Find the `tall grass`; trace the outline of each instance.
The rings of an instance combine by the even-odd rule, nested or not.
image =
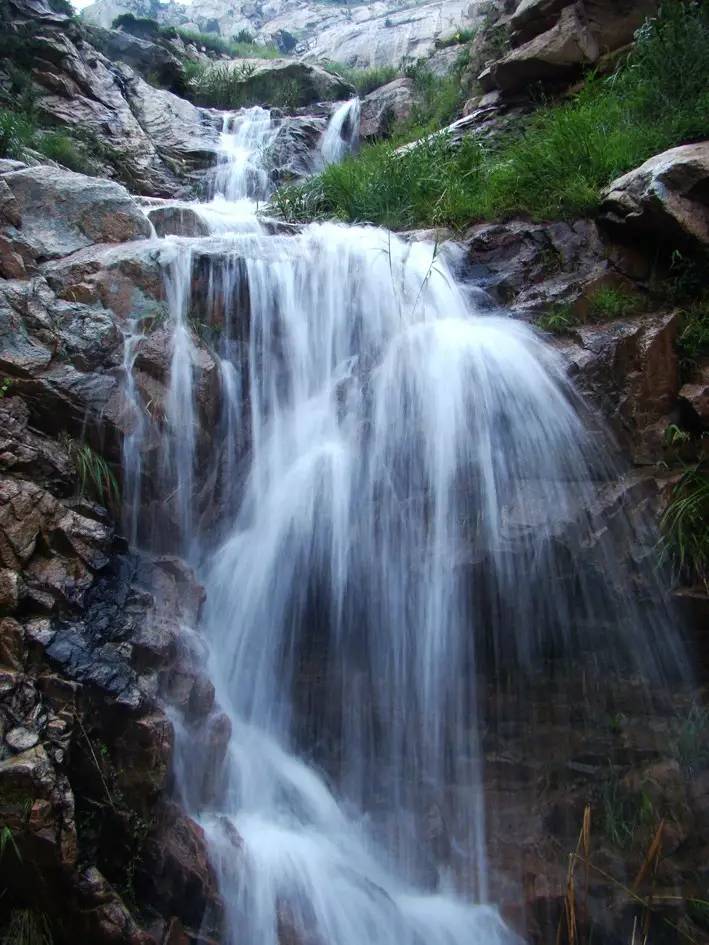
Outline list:
[[[332,74],[340,76],[354,86],[359,96],[364,96],[399,77],[402,73],[394,66],[383,66],[364,69],[347,66],[341,63],[331,61],[323,64],[325,69]]]
[[[429,141],[403,154],[395,154],[395,143],[364,148],[358,157],[327,168],[320,178],[303,185],[301,198],[291,191],[275,198],[276,207],[292,218],[308,219],[308,215],[332,216],[351,221],[366,221],[395,227],[440,224],[462,227],[476,220],[497,219],[521,213],[535,219],[565,219],[591,214],[598,208],[602,189],[618,175],[637,166],[655,153],[680,144],[709,136],[709,0],[678,2],[664,4],[659,14],[640,31],[633,51],[614,76],[606,79],[591,77],[582,91],[568,103],[541,107],[520,131],[499,139],[494,147],[470,140],[455,148],[443,137],[432,145]],[[434,119],[444,125],[444,107]]]
[[[237,38],[230,40],[215,34],[202,33],[177,26],[176,31],[184,42],[201,46],[210,51],[234,58],[263,58],[268,59],[277,58],[282,55],[275,46],[256,43],[252,41],[246,41],[242,38]]]
[[[217,63],[206,66],[194,65],[188,70],[188,81],[192,99],[198,104],[215,108],[234,109],[258,104],[287,108],[294,108],[306,102],[308,98],[304,86],[294,78],[278,73],[257,73],[252,64],[246,63]]]
[[[669,504],[661,521],[666,553],[674,564],[678,578],[693,583],[702,583],[709,591],[709,467],[699,464],[687,468],[673,490]]]

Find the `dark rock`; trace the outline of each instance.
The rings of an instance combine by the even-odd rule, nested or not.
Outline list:
[[[365,139],[373,139],[386,137],[395,123],[409,117],[415,103],[413,80],[406,78],[399,78],[376,89],[363,98],[361,105],[360,136]]]

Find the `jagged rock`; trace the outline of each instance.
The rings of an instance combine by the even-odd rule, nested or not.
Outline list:
[[[32,480],[54,494],[68,495],[75,490],[76,472],[67,448],[57,441],[42,436],[29,428],[29,410],[24,400],[19,397],[8,396],[0,400],[0,471]]]
[[[464,240],[469,264],[465,273],[498,303],[519,314],[531,314],[562,302],[575,302],[581,295],[609,278],[609,262],[595,224],[589,221],[578,221],[571,224],[562,222],[547,224],[513,221],[503,224],[480,224],[467,231]]]
[[[158,811],[156,832],[149,842],[145,855],[143,882],[150,891],[150,901],[165,915],[178,917],[185,927],[206,932],[219,926],[221,908],[215,875],[208,858],[204,831],[173,802],[164,802]]]
[[[140,929],[122,900],[98,869],[93,865],[82,873],[76,885],[81,910],[79,919],[81,931],[88,941],[109,945],[157,945],[154,938]]]
[[[40,875],[72,867],[76,860],[77,842],[74,818],[74,799],[67,779],[56,771],[42,746],[38,745],[0,762],[0,821],[12,831],[13,839],[21,858],[19,866],[22,872],[36,872]]]
[[[157,83],[177,92],[185,87],[186,81],[183,63],[165,45],[135,36],[123,30],[107,29],[94,27],[89,29],[89,36],[93,45],[112,61],[124,63],[137,71],[144,79],[157,78]]]
[[[3,181],[11,191],[21,219],[22,237],[30,242],[38,259],[51,259],[61,257],[96,243],[116,243],[139,239],[151,234],[147,221],[124,187],[118,184],[53,167],[43,166],[11,172],[3,177]]]
[[[604,54],[615,51],[631,42],[635,32],[648,16],[657,9],[658,0],[629,0],[619,3],[614,0],[578,0],[562,4],[551,0],[527,0],[516,9],[511,21],[515,42],[524,42],[492,65],[485,79],[485,89],[498,88],[507,93],[526,90],[529,83],[567,81],[572,79],[582,70],[598,62]]]
[[[678,313],[639,316],[607,324],[587,325],[574,330],[570,337],[557,342],[557,346],[568,362],[570,373],[578,386],[598,403],[631,453],[635,463],[653,464],[662,453],[663,436],[668,425],[672,420],[679,389],[679,369],[675,343],[679,321]]]
[[[615,233],[650,234],[658,243],[687,245],[693,248],[709,249],[709,141],[671,149],[650,159],[641,166],[613,182],[604,196],[601,215]]]
[[[363,98],[361,106],[360,133],[361,138],[378,138],[385,137],[395,122],[406,119],[411,113],[415,101],[413,86],[413,80],[406,78],[399,78],[375,90]]]

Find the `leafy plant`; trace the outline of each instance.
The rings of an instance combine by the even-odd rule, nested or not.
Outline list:
[[[604,286],[596,290],[589,300],[589,315],[593,318],[601,320],[622,318],[631,316],[638,313],[643,308],[643,298],[638,294],[620,287]]]
[[[674,564],[677,576],[690,582],[699,581],[709,588],[709,476],[704,465],[700,463],[686,469],[672,491],[670,501],[661,521],[665,554]]]
[[[71,451],[77,469],[79,480],[79,493],[82,497],[87,495],[109,508],[116,510],[120,500],[120,494],[117,480],[108,463],[87,444],[79,446],[74,446]]]

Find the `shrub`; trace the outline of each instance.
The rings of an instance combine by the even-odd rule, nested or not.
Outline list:
[[[391,66],[376,67],[368,69],[362,69],[346,66],[340,63],[330,62],[323,65],[328,72],[340,76],[354,86],[359,96],[364,96],[400,76],[399,70]]]
[[[36,131],[34,124],[29,116],[23,114],[1,109],[0,114],[0,157],[19,159],[23,156],[24,149],[32,144]]]
[[[67,135],[57,132],[51,132],[41,136],[34,144],[35,149],[50,159],[69,169],[79,173],[90,174],[96,171],[93,164],[83,150],[79,148],[74,140]]]
[[[560,105],[541,107],[522,129],[499,139],[494,146],[467,143],[462,147],[422,144],[399,156],[380,146],[363,149],[359,158],[326,170],[319,185],[307,184],[307,198],[299,202],[291,192],[283,204],[293,209],[308,207],[319,214],[401,227],[437,224],[464,226],[472,221],[524,214],[534,219],[562,219],[592,214],[598,207],[602,188],[615,178],[661,150],[709,135],[709,1],[667,4],[640,32],[635,48],[616,74],[604,80],[592,76],[578,96]],[[425,131],[450,121],[460,100],[460,84],[450,77],[439,84],[419,65],[409,70],[423,99],[407,130]],[[360,197],[364,184],[378,195],[366,205]],[[399,179],[406,179],[415,193],[413,197],[399,186]],[[415,194],[426,194],[425,202]]]
[[[591,319],[602,320],[609,320],[629,317],[640,312],[644,304],[644,300],[639,294],[620,287],[602,286],[595,291],[589,300],[589,315]]]
[[[709,589],[709,470],[702,463],[687,468],[672,491],[669,504],[661,522],[664,541],[664,552],[674,565],[677,577],[690,583],[701,582]]]

